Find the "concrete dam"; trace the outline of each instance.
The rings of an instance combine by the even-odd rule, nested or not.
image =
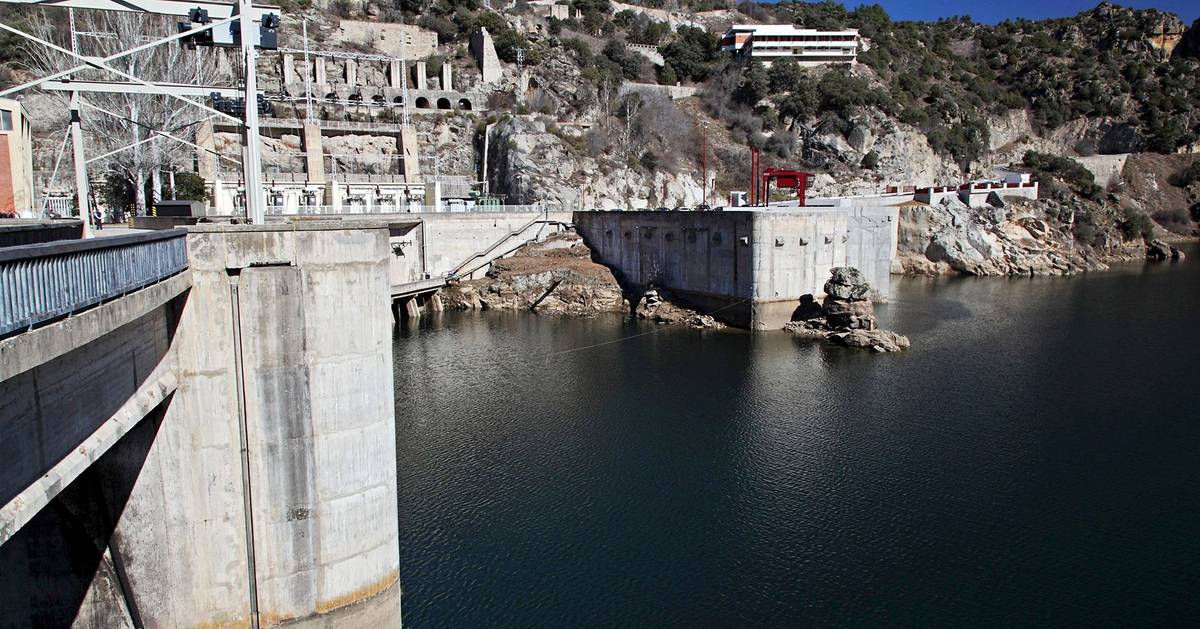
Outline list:
[[[334,220],[279,220],[260,225],[209,224],[72,241],[53,229],[20,245],[0,248],[0,490],[0,626],[149,627],[398,626],[401,619],[392,342],[393,322],[439,308],[437,292],[448,279],[478,277],[498,258],[560,229],[577,228],[600,260],[631,285],[664,287],[745,327],[766,328],[776,312],[789,314],[800,294],[818,291],[831,266],[861,263],[873,279],[886,276],[896,231],[886,212],[875,218],[878,229],[856,231],[853,212],[800,208],[787,210],[703,212],[560,212],[366,216]]]
[[[399,626],[400,594],[389,265],[392,254],[387,223],[283,223],[261,226],[216,226],[8,248],[0,252],[0,285],[5,291],[0,369],[0,562],[0,627],[250,627],[331,622],[353,626]]]
[[[891,205],[844,207],[802,207],[692,212],[631,211],[574,213],[575,226],[591,248],[597,261],[613,269],[626,287],[656,287],[669,289],[679,300],[737,326],[757,330],[778,329],[788,321],[802,294],[820,294],[833,266],[853,266],[864,272],[876,292],[874,299],[885,300],[889,297],[891,264],[896,250],[898,208]]]

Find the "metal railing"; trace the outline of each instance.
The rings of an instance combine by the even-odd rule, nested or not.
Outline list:
[[[455,213],[460,214],[498,213],[544,213],[546,206],[536,204],[522,205],[475,205],[469,207],[446,202],[440,207],[413,204],[400,206],[378,204],[371,206],[347,203],[340,206],[315,205],[311,206],[267,206],[265,212],[268,216],[298,216],[315,215],[358,216],[377,214],[385,215],[434,213],[445,214]],[[208,215],[215,215],[216,208],[208,208]]]
[[[172,229],[145,233],[0,248],[0,337],[89,307],[160,281],[184,270],[188,265],[185,241],[186,229]]]

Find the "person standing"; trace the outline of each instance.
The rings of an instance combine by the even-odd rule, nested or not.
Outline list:
[[[99,208],[94,208],[92,212],[92,219],[93,227],[98,231],[103,229],[103,214]]]

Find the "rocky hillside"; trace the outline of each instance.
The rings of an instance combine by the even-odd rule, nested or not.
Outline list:
[[[341,23],[406,22],[437,33],[438,47],[426,60],[432,82],[444,63],[453,67],[456,88],[488,92],[488,112],[425,113],[416,117],[423,172],[489,181],[489,191],[515,203],[543,202],[564,207],[668,207],[723,203],[729,190],[746,190],[750,147],[764,149],[767,165],[798,167],[816,173],[813,195],[873,193],[888,185],[944,185],[993,176],[1003,169],[1035,173],[1044,187],[1042,203],[975,210],[948,205],[904,210],[904,269],[914,272],[1057,273],[1088,269],[1139,254],[1145,238],[1195,236],[1200,200],[1196,178],[1187,176],[1200,135],[1200,22],[1189,27],[1169,12],[1127,9],[1105,2],[1072,18],[1014,21],[992,26],[958,18],[927,22],[893,21],[878,4],[849,9],[837,2],[736,3],[722,0],[683,0],[665,5],[658,0],[567,0],[569,19],[552,18],[547,3],[521,1],[495,12],[475,0],[309,0],[285,3],[284,45],[299,47],[299,16],[308,20],[312,46],[368,53],[385,52],[378,40],[348,38]],[[734,23],[793,23],[820,29],[856,28],[864,35],[858,65],[806,68],[782,61],[769,68],[733,59],[719,50],[718,35]],[[346,172],[377,172],[393,166],[394,144],[366,133],[344,135],[329,144]],[[504,70],[499,81],[484,86],[466,43],[481,27],[491,32]],[[297,169],[298,136],[269,139],[268,168]],[[0,37],[0,59],[6,59],[0,82],[19,79],[22,51]],[[259,66],[266,88],[282,83],[277,62],[265,55]],[[354,121],[383,117],[363,106],[329,113]],[[384,81],[379,69],[362,69],[368,81]],[[5,21],[19,22],[21,14],[3,8]],[[232,152],[233,135],[220,142]]]

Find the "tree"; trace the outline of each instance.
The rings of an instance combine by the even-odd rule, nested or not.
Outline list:
[[[626,96],[622,103],[621,113],[625,121],[624,128],[622,134],[622,143],[626,148],[626,150],[633,150],[633,144],[632,139],[638,113],[644,104],[640,94],[635,92]]]
[[[174,189],[165,183],[162,190],[162,196],[177,199],[207,202],[210,196],[206,183],[203,178],[196,174],[188,172],[173,173]]]
[[[799,88],[801,83],[807,78],[805,72],[791,58],[773,63],[769,71],[769,85],[772,92],[780,94]]]
[[[155,201],[145,197],[148,180],[153,180],[152,195],[160,191],[159,174],[163,169],[191,168],[192,149],[180,150],[181,144],[164,136],[149,140],[159,129],[190,141],[198,124],[212,116],[201,109],[184,105],[175,99],[153,94],[95,93],[86,95],[83,101],[117,115],[108,115],[92,108],[83,108],[86,151],[88,155],[101,155],[131,144],[137,145],[104,158],[99,164],[102,169],[128,181],[134,208],[142,212]],[[217,52],[210,48],[185,49],[175,41],[143,50],[110,63],[114,68],[146,80],[172,83],[229,84],[232,76],[219,81]],[[142,40],[149,34],[173,32],[176,25],[167,18],[132,13],[80,12],[76,16],[78,30],[113,33],[114,37],[79,37],[79,53],[97,57],[110,56]],[[78,62],[69,56],[36,44],[26,46],[30,68],[41,75],[72,68]],[[31,33],[45,40],[59,42],[66,49],[70,44],[44,11],[31,20]],[[79,79],[116,80],[109,72],[91,70],[75,74]],[[58,122],[66,127],[67,100],[65,95],[56,93],[61,115]]]
[[[735,100],[744,104],[753,106],[766,97],[769,92],[769,80],[767,72],[763,65],[757,61],[753,61],[742,74],[742,79],[737,90],[734,95]]]
[[[658,83],[664,85],[676,85],[678,82],[678,78],[674,69],[670,64],[664,64],[658,71]]]
[[[697,82],[701,82],[708,78],[719,55],[719,40],[716,36],[701,28],[682,25],[676,33],[676,39],[660,50],[665,61],[671,65],[680,77]]]
[[[779,112],[783,117],[792,121],[792,126],[813,116],[816,112],[818,100],[815,88],[811,83],[804,82],[789,94],[781,99],[778,103]]]

